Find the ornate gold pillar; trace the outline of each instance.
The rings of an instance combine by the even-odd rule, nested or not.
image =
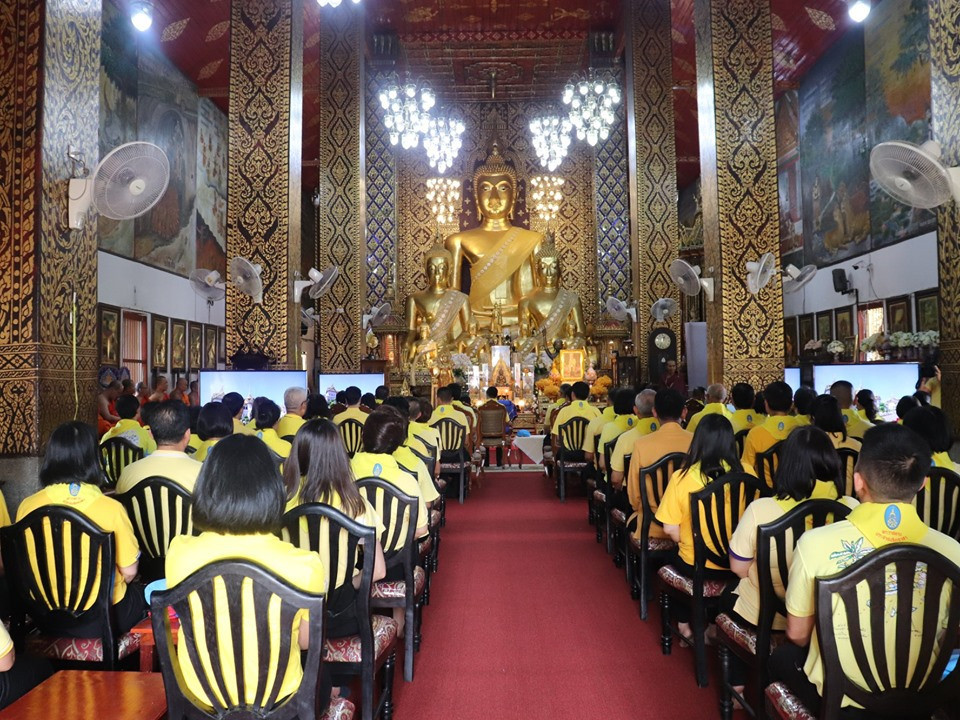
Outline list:
[[[320,43],[320,204],[317,257],[319,266],[335,265],[340,268],[340,276],[320,303],[319,367],[324,372],[357,372],[363,349],[361,318],[365,296],[364,265],[365,192],[363,139],[364,53],[363,13],[355,7],[346,6],[325,9],[322,17]]]
[[[702,276],[715,278],[715,301],[707,303],[709,380],[728,385],[745,380],[758,388],[784,376],[782,284],[774,280],[756,296],[747,291],[745,263],[769,251],[779,256],[777,161],[774,112],[773,59],[769,0],[694,0],[697,47],[698,102],[705,261]]]
[[[282,366],[300,367],[296,351],[301,320],[291,299],[292,271],[300,268],[303,12],[301,0],[233,0],[231,4],[230,53],[227,261],[238,255],[262,266],[263,298],[261,305],[228,284],[226,304],[227,358],[245,347],[264,352]]]
[[[960,27],[960,4],[954,0],[931,0],[929,4],[929,33],[931,57],[932,109],[933,137],[942,145],[944,163],[951,166],[960,165],[960,49],[956,42]],[[941,336],[939,365],[943,373],[942,396],[942,408],[953,418],[960,409],[960,205],[951,201],[938,208],[938,236],[940,331]]]
[[[67,225],[67,187],[74,170],[67,149],[82,155],[88,169],[98,162],[101,0],[8,0],[0,5],[0,455],[37,455],[54,427],[71,418],[95,422],[97,262],[96,219],[92,212],[81,230],[70,230]]]
[[[626,47],[627,88],[631,182],[631,243],[634,249],[633,258],[634,297],[637,302],[636,344],[638,354],[646,358],[647,339],[655,327],[668,327],[675,333],[679,342],[681,321],[679,312],[665,323],[656,322],[648,311],[658,298],[673,298],[679,302],[679,290],[671,280],[668,271],[670,264],[678,257],[679,241],[671,31],[671,3],[667,0],[633,0],[628,6],[628,26],[630,30]],[[644,368],[644,374],[649,376],[649,368]]]

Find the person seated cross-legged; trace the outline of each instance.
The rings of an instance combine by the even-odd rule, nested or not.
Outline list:
[[[815,595],[816,579],[835,575],[875,550],[893,543],[916,543],[932,549],[960,565],[960,542],[925,526],[911,502],[924,483],[931,464],[931,451],[925,441],[910,429],[896,424],[884,424],[870,428],[865,433],[854,476],[854,486],[861,503],[842,521],[806,532],[800,539],[794,552],[786,587],[787,636],[790,641],[773,652],[770,663],[771,679],[785,684],[812,715],[819,715],[824,679],[824,666],[815,628],[816,610]],[[848,677],[863,687],[868,687],[860,674],[861,663],[853,656],[847,643],[839,648],[841,663]],[[872,718],[845,697],[842,702],[841,718]],[[914,642],[902,649],[916,658],[921,628],[912,627]],[[886,635],[891,638],[899,617],[887,614]],[[870,611],[866,604],[861,611],[861,627],[870,627]],[[914,602],[923,602],[922,589],[914,588]],[[893,578],[887,592],[897,596],[896,582]],[[956,638],[944,638],[949,643]]]

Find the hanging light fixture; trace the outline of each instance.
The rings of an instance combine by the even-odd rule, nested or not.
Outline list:
[[[136,29],[141,32],[145,32],[152,26],[153,18],[153,7],[151,3],[143,0],[138,0],[130,4],[130,14],[131,22]]]
[[[451,167],[462,146],[462,136],[466,127],[461,119],[450,116],[439,116],[430,118],[427,131],[423,139],[424,147],[427,153],[430,166],[436,168],[441,174]]]
[[[532,143],[541,165],[551,172],[557,169],[567,154],[571,139],[572,124],[569,118],[565,116],[549,115],[534,118],[531,122],[529,127],[532,135]]]
[[[318,4],[321,8],[327,6],[335,8],[341,4],[342,0],[317,0]],[[359,4],[360,0],[352,0],[353,5]]]
[[[438,226],[438,233],[441,226],[448,225],[455,223],[461,198],[461,181],[450,178],[439,177],[426,180],[427,190],[426,197]]]
[[[563,178],[555,175],[539,175],[530,178],[531,188],[530,200],[534,215],[542,221],[549,227],[550,223],[558,216],[563,197],[561,189],[565,182]]]
[[[848,13],[850,17],[854,22],[861,23],[865,21],[871,10],[871,4],[870,0],[848,0]]]
[[[430,110],[436,104],[436,98],[431,88],[424,82],[418,83],[409,81],[401,85],[396,77],[379,92],[379,98],[382,108],[385,112],[384,123],[388,131],[391,145],[401,144],[404,149],[410,149],[418,146],[421,134],[426,134],[429,128]]]
[[[621,102],[621,90],[615,80],[595,72],[591,69],[587,73],[574,76],[564,88],[562,99],[564,104],[570,107],[569,118],[576,131],[578,140],[586,140],[590,146],[595,146],[598,142],[608,139],[610,128],[616,119],[614,108]]]

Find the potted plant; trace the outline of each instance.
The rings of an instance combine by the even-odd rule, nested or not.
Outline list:
[[[841,355],[845,352],[846,348],[843,342],[839,340],[832,340],[827,346],[826,350],[834,356],[834,362],[840,363]]]

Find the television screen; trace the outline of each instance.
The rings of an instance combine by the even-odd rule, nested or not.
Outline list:
[[[800,387],[801,383],[800,367],[785,367],[785,382],[795,391]]]
[[[325,397],[329,403],[333,403],[337,392],[344,390],[350,386],[357,386],[363,394],[368,393],[374,393],[377,387],[384,384],[384,373],[344,374],[329,374],[319,373],[316,386],[317,392]]]
[[[864,388],[873,390],[878,406],[878,415],[888,421],[896,419],[896,404],[902,396],[912,394],[919,376],[919,368],[917,363],[869,363],[863,364],[814,365],[814,376],[815,388],[818,393],[826,393],[834,381],[846,380],[852,383],[855,393]]]
[[[281,415],[285,413],[283,398],[284,392],[291,387],[307,387],[307,371],[285,370],[261,371],[227,370],[219,371],[201,370],[199,374],[199,388],[201,405],[213,401],[219,401],[227,392],[238,392],[243,396],[246,402],[243,414],[244,421],[249,419],[253,398],[262,396],[271,399],[280,407]]]

